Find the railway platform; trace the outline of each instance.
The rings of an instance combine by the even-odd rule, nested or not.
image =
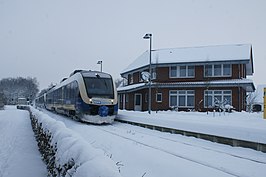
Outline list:
[[[151,115],[145,112],[127,111],[120,110],[116,120],[117,121],[147,128],[155,130],[188,136],[190,136],[218,143],[229,145],[236,147],[240,147],[249,148],[260,151],[266,153],[266,137],[264,136],[266,133],[266,120],[261,117],[263,116],[259,113],[248,113],[244,112],[224,113],[216,113],[216,115],[213,113],[205,114],[207,113],[191,112],[168,112],[170,111],[154,113],[153,111]]]

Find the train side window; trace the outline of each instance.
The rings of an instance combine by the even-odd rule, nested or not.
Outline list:
[[[57,103],[60,104],[61,104],[62,100],[62,87],[58,89],[57,90]]]
[[[78,96],[79,93],[78,84],[76,80],[74,83],[74,97]]]
[[[70,96],[71,102],[74,102],[74,82],[72,82],[70,86]]]
[[[57,90],[55,90],[53,94],[53,101],[55,105],[57,102]]]
[[[69,83],[67,86],[67,99],[68,99],[72,98],[70,97],[70,93],[71,87]]]
[[[63,100],[67,99],[66,98],[66,86],[64,86],[62,92],[63,90]]]

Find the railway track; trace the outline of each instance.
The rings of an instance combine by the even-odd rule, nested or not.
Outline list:
[[[174,151],[163,148],[157,145],[152,144],[137,140],[137,138],[130,138],[127,136],[122,135],[118,133],[115,133],[118,131],[112,131],[110,128],[106,129],[108,127],[95,127],[100,130],[122,138],[144,146],[153,149],[166,153],[177,158],[183,159],[206,167],[209,168],[225,173],[231,176],[240,177],[245,177],[246,175],[247,174],[242,174],[233,170],[226,168],[226,167],[210,163],[203,160],[197,159],[192,157],[185,154],[178,153]],[[250,161],[252,163],[256,163],[261,164],[266,166],[266,161],[258,160],[238,155],[234,155],[234,154],[216,150],[214,149],[204,147],[191,144],[192,143],[186,143],[171,139],[163,137],[159,137],[145,133],[144,134],[150,136],[151,136],[157,139],[160,139],[160,141],[169,141],[175,143],[178,147],[181,143],[185,146],[189,146],[193,148],[201,149],[205,151],[208,151],[214,153],[221,154],[232,157],[233,158],[246,161]],[[142,132],[136,132],[135,130],[135,133],[143,134],[144,133]],[[114,125],[111,125],[117,129],[118,127]],[[127,131],[126,129],[123,130]]]
[[[174,134],[164,133],[122,123],[116,122],[111,125],[96,125],[80,123],[60,115],[55,114],[48,112],[50,116],[65,123],[66,126],[82,136],[84,139],[95,147],[104,151],[106,155],[113,159],[118,165],[121,170],[122,175],[127,176],[172,176],[176,176],[180,171],[184,171],[184,168],[188,168],[188,170],[184,172],[184,176],[191,176],[190,168],[193,171],[199,171],[198,173],[205,176],[220,176],[225,177],[229,176],[240,177],[245,177],[262,176],[261,171],[266,168],[266,156],[264,153],[247,149],[240,148],[236,148],[189,137],[186,137]],[[150,169],[155,163],[160,169]],[[166,171],[170,171],[168,175],[164,175]],[[144,152],[152,152],[152,154],[148,154]],[[169,164],[173,163],[170,169]],[[250,155],[250,153],[254,153],[255,155]],[[129,155],[134,153],[133,157]]]
[[[228,152],[216,149],[211,148],[207,146],[196,144],[191,143],[188,141],[177,140],[176,138],[170,138],[169,134],[168,133],[168,137],[164,136],[156,135],[156,139],[157,138],[162,139],[160,140],[165,140],[177,143],[183,144],[189,146],[197,147],[202,149],[211,151],[219,153],[228,155],[234,157],[238,158],[252,161],[257,163],[266,164],[266,158],[265,160],[261,159],[262,160],[258,159],[249,157]],[[141,131],[137,133],[140,133],[145,134],[149,136],[153,136],[154,137],[155,135],[151,134],[153,133],[149,133],[142,131]],[[116,125],[111,125],[114,126]]]

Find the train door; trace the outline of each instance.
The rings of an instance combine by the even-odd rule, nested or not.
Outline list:
[[[134,105],[134,110],[137,111],[141,111],[142,109],[142,94],[137,93],[135,94]]]

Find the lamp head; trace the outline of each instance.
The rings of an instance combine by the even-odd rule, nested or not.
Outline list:
[[[152,36],[152,34],[150,33],[146,33],[148,34],[144,34],[146,35],[142,38],[146,39],[150,39]]]

